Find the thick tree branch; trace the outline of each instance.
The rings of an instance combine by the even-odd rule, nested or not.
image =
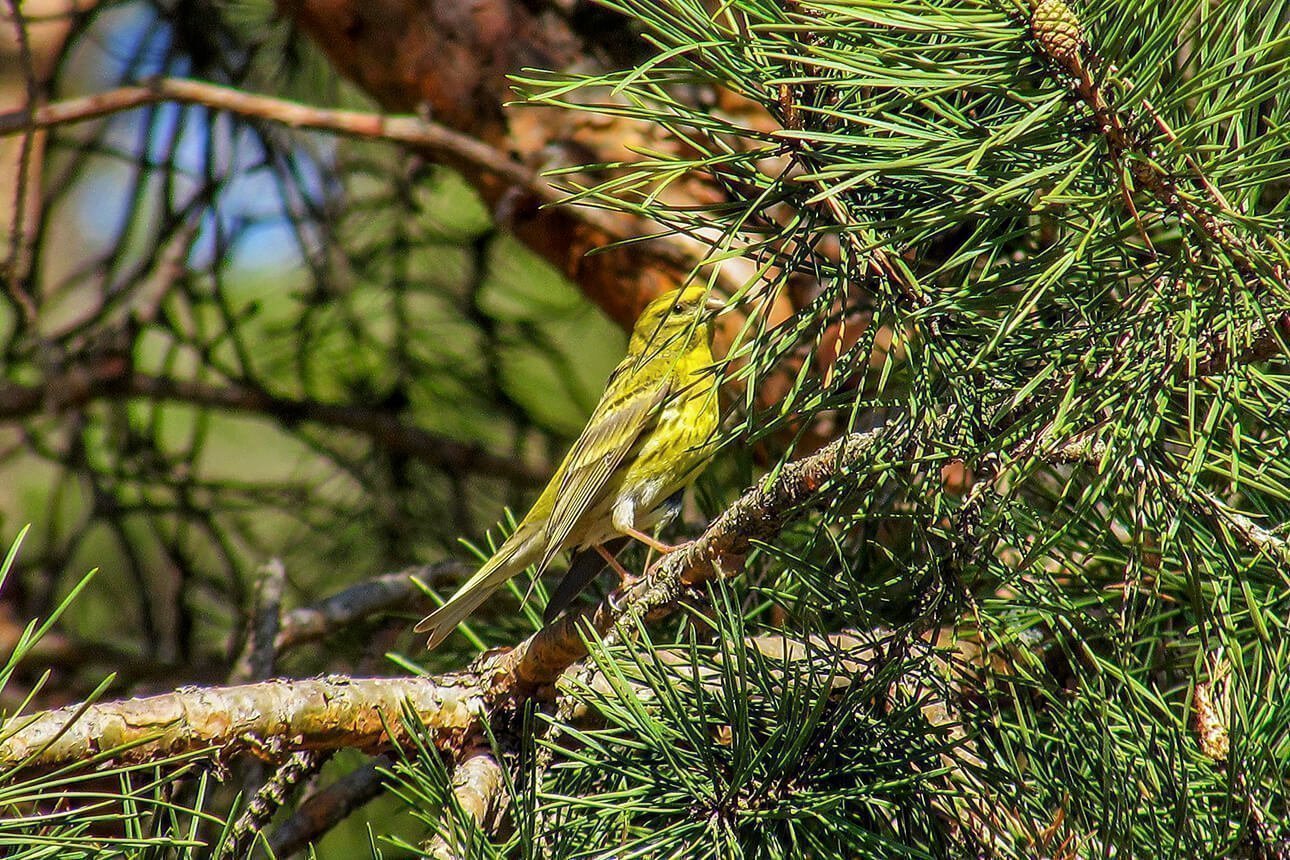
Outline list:
[[[246,753],[281,762],[297,751],[348,748],[377,752],[406,741],[400,710],[406,704],[443,746],[454,746],[469,737],[474,743],[501,681],[486,660],[481,669],[456,672],[431,678],[359,678],[332,676],[303,680],[278,680],[228,687],[184,688],[158,696],[75,706],[14,718],[3,726],[4,739],[0,741],[0,769],[26,762],[32,768],[45,769],[76,763],[106,750],[121,749],[114,757],[122,763],[142,762],[203,750],[216,750],[223,758]],[[815,666],[824,650],[838,660],[835,684],[846,685],[892,658],[892,634],[884,632],[877,636],[843,633],[802,643],[776,635],[748,639],[749,645],[776,659],[808,668]],[[676,655],[677,666],[689,666],[685,655]]]
[[[34,768],[52,768],[80,761],[106,749],[123,748],[116,758],[123,762],[141,762],[195,750],[216,749],[223,757],[248,752],[276,760],[298,750],[350,747],[376,752],[404,739],[400,711],[406,702],[428,728],[449,736],[474,727],[480,715],[478,689],[466,679],[451,675],[438,678],[352,678],[339,676],[302,680],[279,680],[222,688],[185,688],[157,696],[65,708],[12,719],[4,728],[5,737],[0,743],[0,766],[7,767],[26,761]]]
[[[522,2],[518,0],[476,0],[470,3],[415,3],[404,0],[278,0],[278,8],[315,41],[337,69],[389,111],[427,113],[443,124],[514,155],[516,160],[537,170],[581,164],[631,162],[642,151],[667,151],[679,148],[659,127],[632,123],[591,121],[572,112],[532,107],[513,109],[512,76],[531,68],[574,69],[589,74],[631,63],[649,50],[627,17],[603,12],[593,16],[567,13],[580,3]],[[648,300],[686,280],[691,268],[710,248],[678,237],[621,245],[590,256],[586,253],[618,239],[653,235],[657,226],[635,218],[613,219],[614,230],[595,224],[568,206],[538,208],[525,186],[457,159],[448,159],[485,199],[498,223],[567,276],[612,319],[628,329]],[[709,200],[721,191],[696,178],[677,193],[679,205]],[[740,100],[737,110],[755,113],[758,121],[771,124],[761,108]]]

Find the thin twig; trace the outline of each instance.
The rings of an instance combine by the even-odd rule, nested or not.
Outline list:
[[[1232,531],[1245,546],[1257,553],[1265,555],[1284,570],[1290,571],[1290,542],[1284,537],[1260,525],[1245,514],[1231,508],[1210,491],[1200,490],[1195,493],[1200,500],[1203,511],[1210,520]]]
[[[474,571],[475,565],[459,560],[449,560],[383,575],[356,584],[314,604],[295,608],[284,613],[275,644],[279,652],[319,639],[360,620],[382,612],[401,610],[415,613],[422,604],[429,601],[426,594],[414,580],[431,589],[440,588],[444,583],[460,579]]]
[[[16,172],[13,188],[13,210],[10,228],[10,249],[0,274],[5,281],[11,297],[22,314],[24,324],[28,327],[36,326],[38,311],[35,298],[27,288],[26,281],[28,269],[26,227],[25,220],[30,192],[29,185],[31,178],[31,156],[36,143],[35,129],[25,129],[23,134],[15,167]],[[36,76],[27,25],[17,0],[6,0],[14,25],[16,43],[25,83],[28,108],[34,107],[40,99],[40,85]]]
[[[1157,473],[1158,482],[1175,502],[1188,506],[1202,517],[1226,531],[1231,531],[1247,548],[1264,555],[1283,568],[1290,571],[1290,540],[1257,523],[1247,515],[1230,507],[1211,491],[1202,488],[1187,492],[1168,476]],[[1039,452],[1039,456],[1053,463],[1075,463],[1095,467],[1099,465],[1107,449],[1106,443],[1096,438],[1094,430],[1074,435],[1064,444]],[[1022,446],[1028,452],[1043,447],[1043,441]]]
[[[1255,335],[1247,347],[1238,354],[1228,350],[1215,353],[1197,364],[1196,376],[1207,376],[1223,373],[1235,364],[1244,365],[1262,362],[1283,353],[1290,342],[1290,312],[1282,314]]]
[[[272,559],[257,570],[251,614],[243,650],[229,675],[230,683],[263,680],[273,676],[277,660],[276,642],[281,620],[282,600],[286,577],[285,567],[280,559]],[[242,769],[242,795],[253,800],[242,820],[255,830],[243,832],[238,838],[243,842],[260,829],[256,824],[262,807],[269,810],[264,817],[271,816],[273,809],[285,802],[286,794],[294,783],[290,778],[292,771],[309,763],[309,759],[298,757],[313,755],[312,751],[304,751],[295,754],[282,765],[274,777],[268,777],[267,763],[263,761],[248,761]],[[266,789],[269,793],[260,801]]]
[[[388,451],[406,454],[450,471],[476,471],[531,485],[545,479],[543,473],[511,459],[491,454],[479,447],[425,432],[373,407],[351,404],[334,404],[275,396],[261,389],[231,383],[219,385],[193,380],[181,380],[130,372],[127,360],[112,356],[69,363],[69,370],[49,375],[40,384],[0,383],[0,420],[12,420],[46,412],[58,412],[80,407],[96,399],[141,397],[159,401],[175,401],[234,412],[260,414],[286,424],[307,421],[345,429],[368,436]]]

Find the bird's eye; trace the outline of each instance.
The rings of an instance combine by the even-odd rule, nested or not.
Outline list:
[[[684,306],[678,303],[672,307],[671,313],[674,315],[680,315],[686,312]]]

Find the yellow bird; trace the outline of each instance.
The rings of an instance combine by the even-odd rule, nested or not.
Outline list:
[[[645,308],[634,327],[625,358],[612,373],[598,406],[547,486],[511,536],[451,598],[419,623],[415,631],[429,634],[428,648],[434,648],[504,582],[536,563],[539,574],[563,549],[594,548],[611,560],[603,545],[622,536],[635,538],[663,552],[671,550],[648,533],[674,509],[682,491],[693,482],[712,454],[719,417],[717,376],[712,367],[713,320],[703,309],[721,305],[707,300],[704,287],[692,286],[662,294]]]

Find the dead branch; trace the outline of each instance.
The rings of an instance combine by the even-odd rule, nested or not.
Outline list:
[[[392,765],[388,756],[379,756],[302,800],[291,816],[275,829],[269,840],[274,856],[281,858],[289,857],[305,849],[312,842],[321,837],[354,811],[380,794],[384,784],[383,770]]]
[[[468,176],[488,176],[483,188],[519,188],[539,205],[564,201],[567,192],[506,152],[475,137],[420,116],[386,114],[322,108],[203,81],[178,78],[156,78],[144,83],[0,114],[0,137],[95,119],[163,102],[197,105],[301,129],[324,131],[356,138],[388,141],[416,148],[465,171]],[[634,244],[610,255],[648,263],[646,272],[625,269],[615,272],[620,279],[629,272],[647,281],[647,289],[638,295],[605,289],[589,296],[628,328],[645,302],[677,283],[701,260],[703,248],[675,237],[658,237],[645,246]],[[525,215],[525,221],[543,221],[543,235],[558,224],[560,233],[577,234],[578,242],[561,246],[557,256],[553,246],[538,245],[534,248],[572,276],[575,270],[596,271],[606,278],[609,273],[596,258],[582,259],[587,250],[651,232],[636,220],[585,207],[562,207],[558,213]]]
[[[414,579],[431,588],[465,577],[474,571],[474,565],[464,561],[450,560],[382,575],[349,587],[314,604],[295,608],[283,614],[275,645],[279,652],[322,638],[335,631],[378,613],[399,610],[414,612],[429,600]]]
[[[236,682],[267,679],[274,674],[278,654],[277,641],[281,623],[282,598],[286,579],[285,567],[280,559],[271,559],[258,570],[251,626],[243,650],[230,673],[229,680]]]

